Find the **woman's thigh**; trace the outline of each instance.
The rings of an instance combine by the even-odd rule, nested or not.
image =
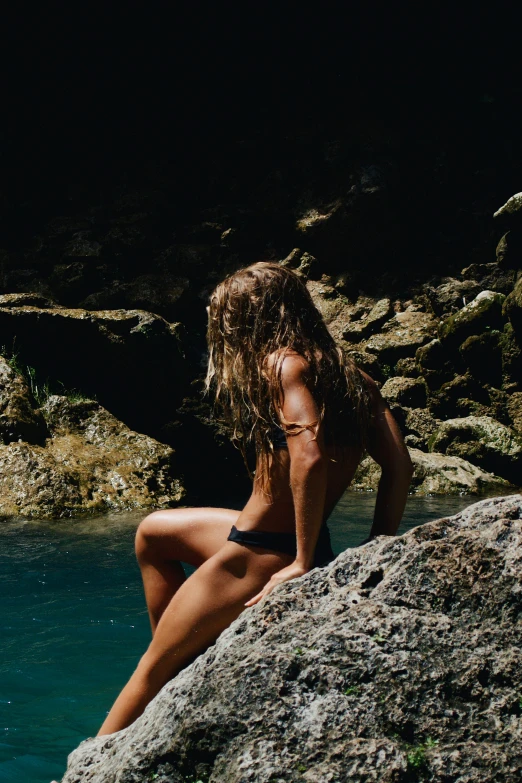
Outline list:
[[[216,640],[219,634],[233,622],[245,608],[245,602],[261,590],[273,574],[287,565],[292,560],[290,556],[255,547],[247,547],[228,541],[216,555],[211,558],[186,580],[174,596],[159,621],[154,639],[143,659],[143,664],[152,677],[157,676],[163,683]]]
[[[145,518],[138,527],[136,538],[136,551],[139,558],[165,561],[180,560],[194,566],[198,567],[216,554],[226,542],[232,526],[235,524],[241,512],[236,510],[217,508],[182,508],[155,511]]]

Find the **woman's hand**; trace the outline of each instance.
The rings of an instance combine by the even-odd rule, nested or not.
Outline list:
[[[245,606],[249,607],[254,605],[267,595],[277,586],[285,582],[302,576],[310,570],[294,562],[288,566],[277,572],[272,576],[270,580],[260,592],[246,603]]]

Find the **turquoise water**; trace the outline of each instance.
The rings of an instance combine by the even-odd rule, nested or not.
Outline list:
[[[149,641],[150,631],[141,588],[140,577],[133,553],[134,530],[143,514],[108,515],[102,518],[51,523],[21,523],[0,525],[0,783],[42,783],[63,775],[68,754],[82,739],[95,733],[119,691],[130,675]],[[335,553],[360,542],[368,535],[375,499],[375,495],[346,493],[329,521]],[[473,501],[464,497],[410,498],[400,532],[429,520],[456,513]]]

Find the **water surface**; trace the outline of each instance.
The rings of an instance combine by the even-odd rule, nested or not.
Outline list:
[[[133,551],[134,530],[143,514],[133,512],[83,520],[70,520],[51,523],[0,523],[0,759],[0,783],[42,783],[63,775],[67,755],[81,740],[96,733],[113,701],[133,670],[151,637],[139,574]],[[375,494],[346,493],[329,519],[335,553],[359,543],[368,535],[375,501]],[[474,500],[464,497],[411,497],[399,532],[430,520],[456,513]]]

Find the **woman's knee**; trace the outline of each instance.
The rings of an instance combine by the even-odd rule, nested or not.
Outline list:
[[[161,549],[160,542],[165,540],[166,531],[165,528],[167,520],[164,511],[160,510],[153,512],[143,519],[137,529],[135,537],[135,549],[138,560],[145,558]],[[178,525],[176,525],[176,510],[169,510],[168,528],[169,543],[174,543]]]

